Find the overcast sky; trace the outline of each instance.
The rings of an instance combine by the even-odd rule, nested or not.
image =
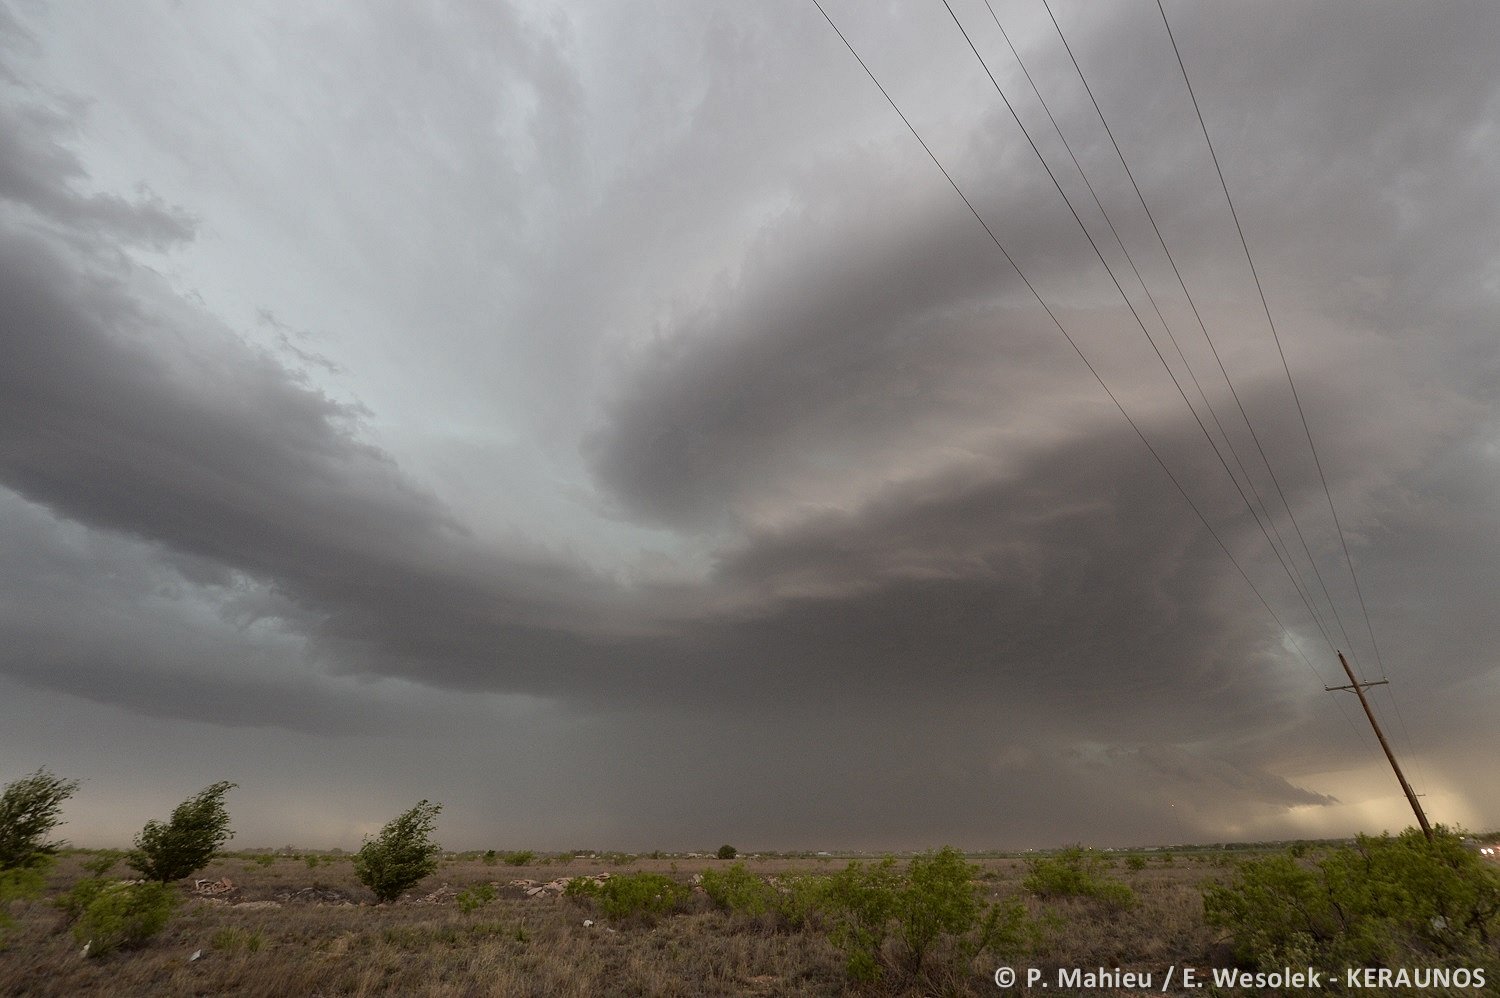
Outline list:
[[[1435,821],[1497,826],[1494,734],[1500,690],[1500,191],[1500,8],[1491,3],[1166,3],[1344,530],[1341,543],[1260,298],[1156,4],[1059,0],[1053,8],[1203,321],[1201,327],[1040,0],[951,0],[960,19],[1121,282],[1123,298],[943,3],[827,2],[831,15],[1201,511],[1210,532],[812,1],[590,3],[7,3],[0,21],[0,782],[43,767],[83,781],[61,831],[77,843],[114,846],[212,780],[229,779],[237,844],[347,847],[422,797],[445,804],[438,837],[452,848],[971,848],[1260,839],[1402,828],[1412,817],[1350,694],[1333,649],[1351,652],[1385,723]],[[1030,71],[1156,302],[1147,299],[996,25],[999,20]]]

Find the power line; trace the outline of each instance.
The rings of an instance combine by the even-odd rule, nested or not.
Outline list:
[[[1376,663],[1384,676],[1386,671],[1347,543],[1298,392],[1257,271],[1227,185],[1219,160],[1215,151],[1181,54],[1161,0],[1155,0],[1165,27],[1225,196],[1270,329],[1278,351],[1332,517],[1376,659]],[[1391,700],[1410,751],[1410,737],[1396,700],[1392,695]]]
[[[1352,642],[1300,525],[1263,445],[1202,317],[1196,301],[1191,294],[1140,187],[1085,75],[1050,5],[1049,0],[1041,0],[1115,151],[1178,282],[1226,383],[1297,536],[1305,555],[1337,625],[1353,655]],[[1278,538],[1280,534],[1266,504],[1261,500]],[[1253,480],[1246,472],[1257,498],[1261,498]]]
[[[1281,630],[1285,633],[1299,657],[1321,682],[1321,676],[1302,650],[1294,634],[1285,625],[1159,453],[1069,333],[971,201],[892,97],[818,0],[811,1],[927,154],[985,231],[990,239],[1083,363],[1216,542],[1219,547]]]
[[[1215,425],[1227,445],[1236,465],[1250,487],[1256,501],[1260,506],[1271,529],[1275,536],[1274,542],[1268,534],[1266,539],[1276,554],[1311,618],[1322,634],[1332,651],[1335,647],[1334,643],[1308,596],[1290,570],[1278,549],[1278,543],[1286,552],[1286,558],[1291,559],[1290,549],[1282,537],[1268,506],[1234,445],[1233,440],[1225,427],[1185,354],[1156,300],[1135,262],[1133,257],[1123,241],[1114,223],[1091,182],[1045,98],[1041,92],[1025,63],[998,17],[990,0],[984,0],[994,22],[1053,127],[1105,221],[1138,282],[1149,300],[1156,315],[1189,375],[1204,405],[1208,410]],[[1158,239],[1175,272],[1176,266],[1158,231]],[[1252,516],[1256,517],[1257,522],[1264,535],[1267,528],[1262,524],[1253,507],[1251,507]],[[1124,166],[1123,154],[1120,160]],[[1147,210],[1148,219],[1150,217],[1149,208]],[[1250,506],[1248,498],[1245,503]],[[1141,204],[1145,207],[1144,198]],[[1153,227],[1156,223],[1151,219]],[[1130,175],[1127,165],[1126,172]],[[1208,336],[1205,328],[1204,335]],[[1230,472],[1232,480],[1234,474]]]
[[[1110,277],[1112,282],[1176,388],[1195,421],[1268,543],[1281,566],[1306,606],[1315,624],[1322,630],[1331,650],[1336,650],[1334,644],[1327,634],[1312,607],[1271,536],[1232,470],[1215,440],[1191,403],[1185,390],[1147,329],[1143,320],[1118,279],[1054,172],[1021,119],[969,34],[947,0],[942,0],[945,8],[974,55],[979,61],[989,79],[1039,160],[1101,263]],[[1123,252],[1124,246],[1112,222],[1095,194],[1095,200]],[[1085,176],[1085,184],[1093,191]],[[1169,326],[1167,330],[1170,339],[1171,335]],[[1084,171],[1079,167],[1080,175]],[[1128,260],[1130,255],[1125,251]]]

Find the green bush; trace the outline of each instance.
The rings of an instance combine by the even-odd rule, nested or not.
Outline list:
[[[780,898],[778,891],[770,883],[748,870],[743,863],[737,862],[724,870],[706,869],[701,876],[701,884],[706,895],[718,906],[728,911],[753,917],[760,916],[777,909]]]
[[[126,861],[146,879],[165,883],[186,877],[207,865],[224,842],[233,837],[222,796],[238,785],[222,780],[209,786],[174,809],[168,824],[150,820],[135,840],[135,847]]]
[[[613,876],[600,882],[586,877],[573,878],[564,890],[565,896],[592,902],[603,916],[616,920],[637,919],[651,920],[684,908],[691,894],[688,887],[663,874],[640,872]]]
[[[881,976],[880,955],[888,924],[895,913],[899,880],[894,858],[889,857],[868,867],[857,861],[851,861],[845,869],[829,878],[826,904],[833,921],[829,939],[846,954],[848,974],[856,981],[869,982]]]
[[[778,916],[790,930],[799,931],[827,918],[830,877],[818,874],[792,874],[778,877],[774,886],[776,893],[774,908]]]
[[[176,892],[164,883],[94,882],[75,899],[82,904],[72,932],[79,943],[87,944],[89,956],[103,955],[118,948],[139,946],[164,928],[178,900]]]
[[[1048,856],[1037,856],[1027,860],[1028,873],[1022,882],[1023,889],[1040,897],[1061,897],[1072,896],[1092,898],[1113,909],[1120,910],[1133,906],[1136,900],[1134,893],[1128,885],[1105,876],[1112,863],[1091,849],[1073,846]]]
[[[76,922],[94,899],[105,888],[118,881],[102,876],[81,879],[66,893],[57,898],[53,903],[64,913],[66,923],[71,924]]]
[[[520,850],[504,854],[504,860],[507,865],[516,866],[526,866],[532,864],[536,857],[535,851],[530,850]]]
[[[1495,966],[1500,960],[1494,944],[1500,932],[1500,873],[1463,845],[1459,835],[1440,827],[1432,844],[1415,828],[1396,836],[1359,837],[1354,845],[1335,849],[1311,865],[1300,864],[1289,851],[1242,864],[1229,884],[1207,886],[1203,895],[1207,923],[1232,931],[1236,957],[1247,966],[1267,968],[1310,961],[1315,965],[1386,967],[1448,965],[1469,961]]]
[[[358,879],[373,891],[381,903],[392,901],[437,869],[441,847],[429,839],[442,806],[423,800],[412,808],[385,825],[374,839],[366,840],[354,858],[354,871]]]
[[[738,854],[737,848],[732,845],[726,844],[719,847],[716,854],[718,859],[723,860],[731,860],[736,858]]]
[[[52,861],[51,857],[47,857],[29,866],[0,871],[0,934],[9,927],[12,921],[9,912],[10,902],[37,897],[45,884],[46,872]]]
[[[8,784],[0,795],[0,871],[23,869],[39,865],[55,854],[62,843],[46,843],[43,838],[61,822],[59,816],[62,804],[79,788],[77,780],[65,780],[40,769],[36,773]]]
[[[1147,868],[1147,861],[1145,857],[1139,854],[1130,854],[1125,859],[1126,867],[1133,872],[1139,872]]]
[[[460,909],[466,913],[471,913],[495,900],[497,896],[497,890],[492,884],[482,883],[470,887],[456,894],[456,901]]]
[[[492,866],[496,864],[498,860],[496,850],[490,849],[485,851],[482,857],[482,862],[488,866]]]
[[[869,866],[853,861],[846,869],[828,879],[826,895],[820,899],[831,925],[830,938],[846,954],[848,974],[857,981],[868,982],[881,976],[888,965],[886,940],[897,940],[901,968],[920,979],[954,985],[967,974],[972,960],[985,949],[1008,955],[1020,947],[1025,931],[1025,914],[1020,902],[985,904],[973,879],[977,871],[956,848],[947,847],[912,858],[904,871],[898,870],[893,857]]]

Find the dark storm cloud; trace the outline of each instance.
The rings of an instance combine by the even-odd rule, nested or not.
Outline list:
[[[302,609],[294,625],[336,644],[394,628],[391,654],[442,658],[446,649],[423,640],[473,615],[486,622],[486,634],[550,601],[570,585],[568,569],[535,563],[520,582],[526,559],[492,567],[464,550],[466,533],[435,499],[412,486],[385,453],[357,439],[359,412],[310,388],[271,357],[247,345],[198,305],[172,292],[159,277],[108,248],[163,230],[165,215],[157,203],[104,202],[77,189],[84,180],[70,156],[51,145],[57,119],[39,118],[43,127],[16,130],[0,154],[0,176],[51,180],[10,184],[4,190],[57,234],[17,224],[0,233],[0,295],[7,362],[0,370],[0,482],[69,519],[149,540],[202,564],[228,566],[274,586]],[[140,673],[129,664],[153,658],[140,635],[139,642],[103,655],[97,644],[74,655],[15,655],[8,666],[25,678],[186,717],[201,713],[199,681]],[[289,712],[280,692],[220,674],[221,701],[237,703],[249,716]],[[134,678],[111,684],[103,678],[121,669]],[[317,712],[305,702],[290,713]],[[164,646],[155,657],[174,658]]]
[[[125,264],[112,271],[79,266],[41,237],[12,232],[0,237],[0,300],[8,316],[4,343],[10,361],[0,373],[0,480],[26,497],[79,522],[148,539],[172,550],[233,568],[272,585],[303,610],[295,624],[334,648],[349,649],[373,641],[407,673],[443,682],[446,660],[457,657],[470,672],[480,658],[492,663],[496,637],[508,643],[561,620],[560,596],[576,625],[587,627],[586,588],[571,569],[525,556],[490,560],[467,545],[466,533],[434,498],[411,486],[387,455],[355,438],[354,413],[301,384],[275,361],[242,343],[190,303],[176,299],[149,274]]]
[[[360,372],[360,349],[316,351],[271,307],[262,321],[300,375],[123,251],[189,240],[189,216],[151,196],[98,195],[67,141],[82,105],[26,98],[0,105],[0,316],[0,509],[9,508],[1,670],[19,682],[161,717],[361,736],[411,723],[393,696],[350,696],[350,682],[396,678],[434,689],[543,696],[582,728],[575,745],[538,761],[587,784],[635,835],[718,837],[723,822],[770,841],[917,844],[934,833],[977,846],[1076,828],[1134,842],[1202,836],[1259,812],[1335,808],[1337,795],[1299,782],[1312,756],[1347,765],[1360,745],[1323,691],[1333,659],[1090,252],[981,77],[961,121],[939,120],[940,147],[1224,539],[1315,661],[1311,672],[920,151],[896,130],[818,145],[819,117],[786,113],[774,87],[826,87],[843,110],[872,95],[867,82],[824,66],[848,54],[799,33],[784,49],[761,12],[662,36],[702,59],[672,62],[699,89],[666,87],[641,116],[676,126],[590,153],[587,136],[625,127],[591,106],[566,23],[535,34],[505,11],[473,29],[505,50],[516,94],[535,89],[537,114],[518,113],[471,162],[510,164],[481,198],[478,170],[458,168],[431,192],[434,240],[414,252],[369,230],[356,248],[370,268],[421,285],[436,316],[498,250],[527,246],[495,279],[524,286],[506,329],[453,335],[427,313],[412,323],[487,379],[501,357],[535,431],[582,460],[619,530],[660,529],[698,562],[665,580],[622,582],[541,544],[493,542],[379,447],[371,411],[320,392],[313,375]],[[1473,736],[1436,723],[1466,682],[1493,670],[1497,635],[1482,597],[1495,581],[1495,302],[1490,245],[1496,87],[1482,64],[1481,11],[1462,8],[1439,27],[1395,8],[1346,28],[1236,8],[1227,24],[1185,9],[1180,32],[1272,292],[1388,659],[1425,698],[1408,716],[1453,746]],[[1228,222],[1150,10],[1122,7],[1064,20],[1097,84],[1190,276],[1206,281],[1205,310],[1360,648],[1366,643],[1272,344],[1252,311]],[[433,118],[379,93],[355,117],[367,125],[453,137],[498,107],[451,100],[487,79],[460,75]],[[423,51],[449,57],[456,38],[407,12],[400,25],[370,25],[386,61],[419,82]],[[899,91],[939,108],[912,70],[965,53],[940,19],[887,62]],[[1058,101],[1090,164],[1108,154],[1075,92]],[[654,283],[720,259],[680,300],[641,306]],[[1064,79],[1044,24],[1022,33],[1044,82]],[[445,222],[492,213],[505,230],[460,231]],[[739,216],[758,218],[742,243],[721,234]],[[1223,385],[1208,383],[1221,415],[1234,411]],[[604,332],[620,313],[642,327]],[[859,26],[876,37],[890,10]]]
[[[856,465],[870,442],[906,432],[940,405],[942,393],[961,391],[964,370],[992,362],[998,351],[1017,367],[1048,348],[1021,322],[1009,330],[984,329],[978,307],[1004,290],[1006,282],[975,240],[955,233],[951,207],[920,198],[899,217],[887,210],[871,211],[902,192],[900,183],[841,202],[836,210],[792,214],[769,231],[744,263],[747,276],[731,297],[681,321],[652,351],[590,444],[602,481],[616,491],[633,515],[684,526],[721,525],[747,489],[762,488],[819,461],[833,467]],[[898,242],[882,236],[892,225],[905,234]]]

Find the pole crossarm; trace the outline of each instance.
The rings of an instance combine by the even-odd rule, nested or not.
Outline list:
[[[1351,684],[1340,686],[1324,686],[1326,692],[1341,691],[1346,691],[1370,688],[1376,686],[1390,684],[1388,679]]]

